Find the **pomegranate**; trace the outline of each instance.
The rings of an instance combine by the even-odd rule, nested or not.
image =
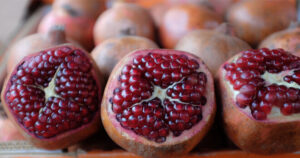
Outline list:
[[[0,143],[3,142],[18,140],[23,140],[24,138],[21,133],[17,130],[16,126],[8,119],[3,110],[1,104],[0,107],[0,134],[1,132],[0,139]]]
[[[53,4],[53,8],[54,12],[62,12],[62,14],[66,14],[66,11],[72,13],[76,14],[80,14],[82,16],[90,17],[96,19],[105,9],[105,0],[55,0]]]
[[[216,12],[219,14],[219,15],[224,16],[229,8],[234,4],[243,0],[204,0],[208,5],[209,6]]]
[[[300,57],[295,56],[281,49],[268,50],[266,47],[258,50],[249,50],[241,52],[226,62],[220,67],[219,74],[219,84],[222,98],[223,108],[223,117],[226,131],[230,139],[243,150],[260,154],[272,154],[298,151],[300,148],[300,123],[299,119],[300,109]]]
[[[53,5],[53,9],[43,18],[38,27],[38,33],[48,33],[52,26],[57,25],[63,25],[66,29],[66,33],[67,37],[79,43],[88,50],[90,50],[94,47],[93,34],[93,28],[97,17],[103,9],[102,0],[87,0],[94,3],[89,4],[86,0],[75,0],[77,1],[71,0],[68,1],[64,0],[57,0]],[[84,3],[86,5],[81,5]],[[86,10],[90,10],[89,12]]]
[[[178,156],[188,152],[200,141],[207,132],[211,126],[214,118],[216,107],[213,81],[213,77],[201,60],[195,56],[186,52],[171,50],[150,49],[134,51],[123,58],[115,67],[106,86],[101,107],[101,116],[104,127],[108,134],[117,144],[131,152],[146,157],[155,157]]]
[[[209,69],[215,77],[220,66],[222,64],[231,57],[241,51],[250,49],[251,47],[245,42],[231,35],[230,27],[226,24],[223,24],[214,30],[196,30],[189,33],[180,40],[176,45],[176,49],[190,52],[201,58],[207,65]]]
[[[57,26],[52,26],[50,30],[45,34],[38,33],[27,36],[13,44],[9,49],[7,53],[8,55],[7,72],[11,72],[15,67],[24,57],[37,52],[41,50],[55,46],[67,42],[65,35],[65,31],[64,27],[56,25]]]
[[[280,48],[284,49],[292,53],[297,56],[300,56],[300,31],[299,24],[292,24],[289,28],[278,32],[276,32],[270,35],[260,43],[259,47],[262,48],[267,48],[271,49]]]
[[[180,4],[178,5],[172,6],[171,8],[167,10],[162,21],[162,24],[160,28],[160,39],[164,47],[169,48],[173,48],[180,39],[189,32],[196,29],[211,29],[215,28],[222,22],[222,18],[214,12],[203,6],[191,4]]]
[[[97,45],[105,40],[109,38],[127,35],[133,35],[142,36],[154,40],[154,24],[152,19],[149,13],[143,8],[134,4],[127,3],[121,2],[117,2],[119,3],[114,3],[113,7],[105,11],[98,19],[95,25],[94,32],[94,37],[96,46]]]
[[[101,77],[94,62],[87,52],[71,44],[63,44],[51,48],[45,49],[30,55],[22,59],[9,75],[6,80],[1,95],[1,100],[8,117],[12,120],[27,139],[37,146],[47,149],[57,149],[66,147],[75,143],[85,138],[94,133],[99,129],[100,121],[100,114],[99,110],[100,106],[102,92],[101,91],[102,86]]]
[[[157,28],[161,26],[163,19],[164,16],[166,12],[170,6],[169,6],[165,4],[158,4],[150,8],[149,9],[150,15],[152,16],[154,23]]]
[[[152,41],[146,38],[137,36],[126,36],[122,37],[118,37],[112,38],[106,40],[95,48],[92,52],[91,54],[93,58],[96,62],[98,67],[105,77],[107,79],[109,76],[112,70],[119,60],[120,60],[127,54],[135,50],[140,49],[158,48],[158,46]]]
[[[229,10],[227,14],[227,21],[235,27],[237,32],[237,36],[247,42],[253,46],[255,46],[260,43],[263,39],[272,33],[279,31],[287,27],[292,21],[296,20],[296,8],[292,2],[284,0],[251,0],[247,1],[242,1],[233,5]]]

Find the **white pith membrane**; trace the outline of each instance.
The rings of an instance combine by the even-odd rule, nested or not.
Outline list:
[[[144,136],[136,133],[131,129],[124,128],[116,118],[116,113],[112,109],[113,104],[108,101],[108,105],[107,110],[109,114],[109,117],[112,122],[114,127],[117,128],[121,135],[125,137],[130,140],[133,140],[137,142],[143,142],[143,144],[156,146],[176,144],[187,140],[201,131],[203,126],[210,120],[212,116],[210,115],[214,107],[207,103],[215,104],[210,101],[214,99],[214,94],[209,94],[209,90],[213,89],[213,85],[211,80],[208,78],[205,87],[205,95],[207,102],[203,105],[193,105],[192,103],[179,101],[181,99],[174,99],[167,95],[167,90],[177,84],[183,81],[183,80],[190,75],[185,76],[187,77],[182,77],[178,82],[174,82],[165,88],[160,87],[159,85],[155,85],[151,82],[153,89],[151,97],[134,104],[126,109],[133,107],[143,102],[147,102],[156,98],[160,99],[162,108],[165,110],[165,106],[163,103],[163,99],[169,99],[169,101],[175,101],[179,103],[185,104],[189,104],[195,106],[201,106],[202,112],[202,118],[194,125],[190,129],[186,129],[178,136],[174,136],[172,131],[173,130],[169,129],[169,133],[166,137],[165,142],[156,142],[155,140],[151,140]],[[105,90],[112,89],[119,87],[115,85],[121,85],[116,77],[113,80]],[[207,76],[208,71],[204,68],[205,66],[199,64],[199,68],[192,74],[197,73],[203,73]],[[119,66],[116,74],[121,74],[122,68],[124,68]],[[124,63],[132,63],[132,58],[126,60]],[[108,96],[113,96],[113,90],[111,90]],[[194,59],[192,58],[187,55],[188,59]],[[145,56],[148,54],[143,54],[141,55]],[[155,54],[155,50],[154,52],[150,52]],[[164,121],[164,117],[162,120]]]
[[[23,60],[12,73],[5,92],[5,101],[16,120],[27,133],[32,136],[44,139],[50,139],[63,133],[82,127],[91,122],[98,107],[93,104],[98,101],[98,93],[94,93],[97,89],[96,82],[92,77],[92,66],[89,59],[85,56],[84,52],[79,49],[72,49],[66,46],[56,48],[46,51],[42,51],[24,59]],[[92,105],[86,104],[88,99],[92,97]],[[84,85],[91,87],[90,93],[82,94],[89,90]],[[20,107],[22,110],[16,110],[16,106]],[[19,101],[17,106],[15,102],[16,98]],[[20,116],[20,112],[25,113],[24,116]],[[46,133],[52,133],[47,135],[42,135]],[[77,89],[78,93],[73,94]],[[25,124],[30,124],[30,128]],[[80,96],[81,100],[77,100]],[[91,106],[95,106],[95,110]],[[26,107],[30,107],[30,109],[26,109]],[[35,124],[39,121],[39,125]],[[45,122],[40,121],[45,119]],[[93,93],[95,95],[89,95]]]
[[[284,77],[286,76],[293,75],[295,71],[300,70],[300,69],[296,69],[292,71],[288,70],[289,71],[282,71],[279,73],[271,73],[267,71],[263,72],[265,73],[261,75],[261,78],[265,80],[265,87],[274,84],[279,86],[282,85],[287,87],[288,88],[292,87],[298,89],[300,89],[300,85],[293,81],[289,82],[284,81]],[[280,108],[276,106],[272,106],[271,113],[267,114],[267,118],[265,120],[274,121],[279,121],[277,122],[284,121],[288,121],[299,120],[300,116],[300,113],[295,113],[288,115],[283,115],[281,112]],[[222,74],[225,81],[225,87],[229,87],[229,91],[233,94],[233,100],[235,104],[236,102],[236,96],[240,93],[239,90],[235,90],[233,87],[233,84],[232,84],[227,80],[225,76],[227,71],[223,69]],[[244,108],[237,107],[239,108],[250,116],[253,117],[251,113],[251,110],[249,106],[247,106]],[[238,55],[229,62],[232,63],[236,63],[236,60],[240,57],[242,56]],[[263,121],[265,121],[264,120],[260,120]]]

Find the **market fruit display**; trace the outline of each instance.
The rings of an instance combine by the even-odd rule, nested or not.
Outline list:
[[[202,139],[209,129],[213,122],[216,108],[213,79],[211,74],[205,65],[198,57],[186,52],[173,50],[154,49],[134,51],[123,58],[115,67],[107,83],[104,94],[101,107],[101,116],[104,127],[109,136],[118,144],[125,149],[129,151],[145,157],[154,157],[177,156],[187,153]]]
[[[120,147],[139,156],[155,158],[164,157],[179,157],[191,153],[188,157],[196,153],[206,155],[209,150],[218,157],[220,150],[243,150],[242,154],[252,156],[251,153],[264,155],[288,153],[293,156],[300,150],[300,85],[299,26],[300,4],[293,0],[69,0],[43,0],[30,3],[24,20],[13,38],[1,41],[8,46],[1,58],[1,70],[0,84],[2,88],[0,110],[0,142],[0,151],[9,149],[16,143],[23,143],[47,150],[58,150],[68,154],[80,152],[80,156],[98,153],[110,157],[119,152],[121,157],[130,154],[120,149]],[[7,117],[1,117],[1,106],[5,111]],[[37,149],[43,152],[53,152]],[[229,154],[236,155],[236,151]]]
[[[138,36],[121,36],[123,37],[119,37],[111,38],[106,40],[100,44],[91,52],[91,56],[92,56],[101,72],[102,72],[107,80],[109,76],[114,67],[118,62],[120,60],[126,55],[135,50],[139,49],[143,49],[158,48],[158,46],[152,41],[146,38]]]
[[[154,40],[155,38],[155,30],[153,21],[149,12],[145,9],[137,5],[128,3],[118,2],[113,4],[112,8],[108,9],[98,18],[94,28],[94,36],[95,44],[97,45],[109,38],[117,37],[122,36],[132,35],[145,37]]]
[[[284,30],[276,32],[270,35],[266,38],[260,43],[259,48],[268,48],[270,49],[281,48],[297,56],[300,56],[300,30],[299,25],[298,23],[294,23],[288,28]]]
[[[251,45],[254,46],[258,45],[264,38],[273,33],[284,29],[289,26],[291,22],[296,20],[296,6],[289,1],[283,0],[246,0],[235,4],[228,10],[227,15],[227,19],[228,23],[235,27],[236,32],[238,37],[247,42]]]
[[[185,35],[189,32],[196,29],[212,29],[216,28],[219,24],[221,24],[223,20],[222,17],[217,14],[211,10],[204,6],[191,4],[181,4],[170,7],[165,13],[159,29],[160,36],[160,40],[162,44],[165,48],[174,48],[178,41]]]
[[[245,151],[262,154],[272,154],[298,151],[300,147],[300,123],[299,119],[300,109],[300,57],[295,56],[281,49],[276,49],[270,50],[266,48],[255,50],[249,50],[241,52],[226,62],[220,67],[219,74],[219,84],[221,93],[223,113],[224,127],[230,139],[239,147]]]
[[[226,25],[227,24],[223,24],[214,30],[196,30],[189,33],[182,38],[176,45],[175,49],[190,52],[195,55],[201,58],[205,62],[209,69],[215,77],[220,66],[222,64],[231,57],[236,54],[244,50],[247,50],[251,48],[247,43],[238,38],[233,36],[231,31],[230,26]]]
[[[100,106],[103,86],[102,77],[96,65],[88,53],[72,44],[64,44],[45,49],[27,56],[20,61],[6,79],[1,95],[1,100],[4,108],[8,116],[27,139],[37,146],[46,149],[59,149],[67,147],[77,142],[86,138],[97,131],[100,126]]]

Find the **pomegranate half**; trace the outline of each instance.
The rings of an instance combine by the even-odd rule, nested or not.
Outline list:
[[[257,50],[250,50],[241,52],[223,64],[219,70],[219,84],[222,98],[223,108],[223,116],[225,129],[229,137],[237,146],[246,151],[261,154],[272,154],[298,151],[300,148],[300,70],[300,57],[297,57],[281,49],[277,49],[271,50],[264,48]]]
[[[119,145],[129,151],[145,157],[155,157],[178,156],[188,152],[202,139],[212,125],[216,108],[213,80],[213,77],[201,60],[195,56],[189,53],[175,50],[150,49],[135,51],[123,58],[115,67],[106,86],[101,107],[101,116],[103,124],[109,136]]]
[[[63,44],[32,54],[24,58],[19,63],[8,76],[5,82],[1,95],[1,100],[8,117],[14,122],[25,137],[38,147],[49,149],[57,149],[66,147],[75,143],[83,139],[96,132],[100,126],[100,119],[99,112],[102,93],[102,85],[101,76],[94,62],[87,52],[71,44]]]

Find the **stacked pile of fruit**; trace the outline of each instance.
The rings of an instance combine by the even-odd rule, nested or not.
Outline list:
[[[1,93],[1,101],[9,118],[23,135],[35,145],[47,149],[57,149],[67,147],[85,139],[103,126],[113,141],[130,152],[147,157],[179,156],[187,153],[195,147],[207,133],[213,124],[217,108],[221,111],[220,116],[223,121],[223,126],[229,138],[239,147],[245,151],[262,154],[273,154],[300,151],[300,63],[299,50],[300,42],[299,29],[296,21],[297,13],[295,0],[164,0],[109,1],[99,0],[54,0],[52,10],[41,20],[36,34],[31,35],[17,42],[8,50],[9,58],[7,69],[8,74]],[[0,130],[8,128],[3,122]],[[292,23],[291,27],[285,30]]]

